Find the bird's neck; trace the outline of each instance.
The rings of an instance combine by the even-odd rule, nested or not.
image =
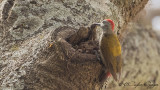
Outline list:
[[[106,30],[105,32],[104,30],[100,36],[100,40],[99,43],[101,43],[102,38],[110,35],[114,34],[112,30]]]
[[[103,30],[103,35],[112,34],[113,34],[113,31],[111,30]]]

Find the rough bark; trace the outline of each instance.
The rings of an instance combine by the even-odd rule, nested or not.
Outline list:
[[[101,88],[101,83],[98,82],[99,75],[101,74],[103,65],[98,61],[96,56],[94,50],[98,50],[97,43],[94,43],[92,39],[95,36],[91,36],[90,30],[93,30],[91,26],[94,22],[99,22],[106,18],[112,19],[115,23],[115,33],[118,32],[119,38],[122,42],[123,37],[128,30],[123,29],[127,26],[126,25],[144,6],[148,0],[128,0],[126,1],[108,0],[47,0],[0,0],[0,22],[1,20],[0,29],[0,89],[15,89],[19,90],[21,89],[42,90],[40,89],[49,90],[70,90],[85,89],[90,90],[97,89],[97,90]],[[75,35],[78,30],[80,31],[80,38]],[[86,33],[83,32],[84,29]]]

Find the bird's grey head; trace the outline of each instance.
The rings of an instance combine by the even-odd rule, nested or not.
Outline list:
[[[102,24],[100,25],[104,31],[108,30],[112,31],[111,23],[106,20],[104,20],[100,23]]]
[[[114,25],[113,21],[109,19],[106,19],[104,20],[100,23],[96,23],[97,26],[101,26],[101,28],[102,28],[104,33],[112,33],[114,29]]]

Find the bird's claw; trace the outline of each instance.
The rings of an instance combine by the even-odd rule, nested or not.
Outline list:
[[[100,58],[97,51],[95,49],[94,51],[99,62],[100,61],[102,60]]]

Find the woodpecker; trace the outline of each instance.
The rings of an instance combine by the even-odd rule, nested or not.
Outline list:
[[[100,35],[99,44],[100,53],[102,61],[102,64],[103,62],[105,68],[104,72],[100,78],[101,78],[100,81],[105,81],[108,77],[113,76],[113,77],[115,81],[119,81],[121,75],[122,65],[121,50],[121,46],[119,41],[116,35],[113,31],[114,31],[114,23],[113,21],[109,19],[106,19],[101,22],[102,23],[97,23],[94,25],[99,26],[100,26],[102,31],[102,34]]]

